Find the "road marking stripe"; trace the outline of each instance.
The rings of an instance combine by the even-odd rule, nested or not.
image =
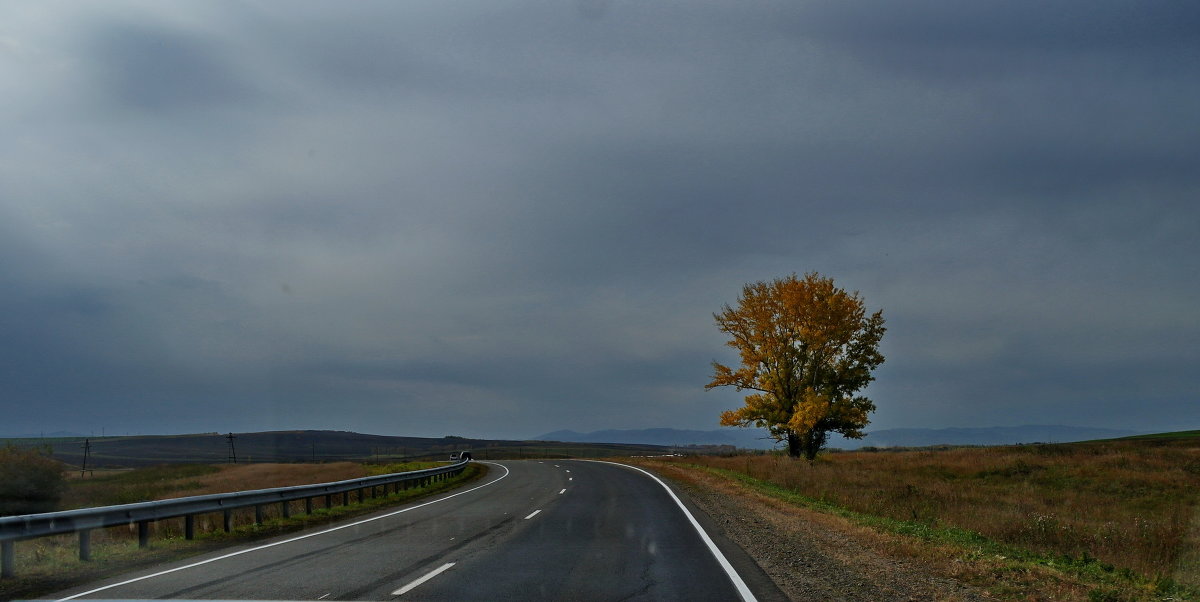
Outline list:
[[[505,470],[505,474],[485,484],[440,498],[393,512],[300,536],[234,552],[205,560],[108,585],[62,598],[57,602],[63,602],[109,589],[199,566],[248,553],[265,549],[328,533],[374,521],[383,519],[472,492],[495,483],[507,477],[510,472],[505,466],[491,462],[481,462],[498,466]]]
[[[757,602],[757,599],[739,575],[695,518],[669,486],[653,474],[639,467],[613,462],[594,460],[578,460],[611,464],[638,471],[648,476],[660,484],[668,493],[688,519],[733,583],[743,601],[748,602]]]
[[[452,567],[456,563],[451,562],[443,565],[420,578],[411,582],[403,587],[391,593],[392,596],[400,596],[415,588]]]
[[[565,488],[561,490],[560,489],[559,495],[561,495],[565,493],[566,489]]]
[[[323,600],[330,595],[331,595],[331,591],[330,593],[327,593],[317,598],[317,600]]]
[[[526,520],[533,518],[536,515],[541,512],[540,508],[539,510],[536,510],[532,513],[525,517]]]

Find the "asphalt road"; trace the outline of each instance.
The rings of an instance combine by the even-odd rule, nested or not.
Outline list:
[[[596,461],[497,461],[483,480],[452,492],[331,527],[231,549],[61,592],[53,598],[147,599],[152,598],[318,600],[707,600],[774,599],[780,595],[740,550],[718,538],[715,546],[662,483],[634,468]]]

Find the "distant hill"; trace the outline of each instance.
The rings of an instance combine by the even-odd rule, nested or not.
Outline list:
[[[516,458],[551,455],[577,457],[619,456],[667,453],[665,448],[649,445],[634,445],[607,443],[566,443],[552,446],[530,441],[489,440],[454,437],[431,438],[373,435],[341,431],[303,430],[244,433],[234,433],[234,449],[238,462],[391,461],[426,459],[445,460],[451,451],[470,449],[477,459]],[[6,442],[21,446],[39,446],[49,444],[54,457],[72,466],[82,466],[85,438],[89,441],[89,467],[132,467],[166,463],[222,463],[230,460],[229,441],[225,433],[202,433],[197,434],[106,437],[14,438],[0,438],[0,445]]]
[[[1010,427],[955,428],[935,429],[885,429],[869,432],[862,440],[847,440],[833,434],[829,443],[831,448],[854,449],[867,446],[882,447],[919,447],[935,445],[1000,445],[1039,442],[1067,442],[1122,437],[1140,434],[1136,431],[1054,425],[1027,425]],[[707,445],[731,445],[745,449],[770,449],[776,446],[763,429],[748,429],[731,428],[711,431],[664,428],[605,430],[583,433],[570,430],[555,431],[534,437],[534,440],[574,442],[640,444],[670,446]]]
[[[772,447],[772,442],[764,430],[732,428],[717,430],[687,430],[668,428],[651,428],[622,430],[616,429],[604,430],[582,433],[570,430],[555,431],[537,436],[534,440],[547,441],[640,444],[670,446],[709,445],[730,445],[745,449],[768,449]]]
[[[70,438],[85,437],[85,435],[79,433],[66,431],[56,431],[49,433],[32,433],[8,435],[0,435],[0,437],[5,438]]]

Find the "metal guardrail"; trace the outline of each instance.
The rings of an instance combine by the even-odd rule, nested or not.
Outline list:
[[[312,513],[312,499],[324,496],[326,508],[333,506],[333,496],[341,494],[343,505],[349,505],[351,492],[358,491],[359,502],[366,499],[367,491],[373,497],[380,486],[386,496],[391,486],[395,492],[410,488],[414,482],[420,487],[460,474],[469,461],[463,460],[456,463],[435,468],[326,483],[187,497],[157,501],[16,516],[0,517],[0,577],[15,576],[14,541],[78,532],[80,560],[90,560],[90,531],[99,528],[138,524],[139,546],[148,546],[150,523],[164,519],[185,517],[185,539],[193,539],[196,514],[224,513],[224,529],[227,533],[232,527],[232,510],[254,506],[256,524],[262,522],[262,511],[266,505],[279,503],[283,517],[290,517],[290,502],[305,499],[305,513]]]

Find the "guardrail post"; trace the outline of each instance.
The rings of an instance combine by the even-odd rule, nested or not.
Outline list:
[[[281,512],[283,518],[290,518],[290,501],[282,501],[281,504]]]
[[[90,529],[79,530],[79,559],[82,561],[91,561],[91,556],[90,535],[91,531]]]
[[[194,539],[195,523],[195,515],[188,514],[184,517],[185,535],[185,540],[190,540]]]
[[[260,504],[255,504],[255,525],[261,525],[263,521],[263,506]]]
[[[331,494],[327,494],[326,496],[325,494],[325,507],[327,510],[332,508],[333,503],[332,502],[332,496]]]
[[[313,510],[313,503],[311,497],[307,497],[305,500],[305,514],[312,514]]]
[[[147,520],[137,521],[138,529],[138,534],[139,548],[145,548],[149,546],[149,527],[150,521]]]
[[[229,509],[223,509],[223,530],[227,533],[231,532],[232,528],[232,511]]]
[[[13,540],[4,540],[0,542],[0,578],[10,578],[15,577],[15,559],[14,544]]]

